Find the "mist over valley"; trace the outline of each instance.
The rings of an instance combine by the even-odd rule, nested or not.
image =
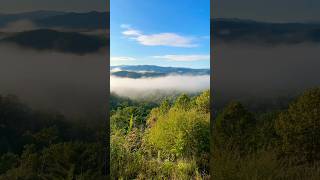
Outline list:
[[[107,62],[106,58],[109,54],[107,23],[108,13],[104,12],[94,12],[80,13],[49,11],[35,11],[26,13],[6,14],[0,14],[0,52],[1,56],[0,63],[0,94],[11,94],[16,96],[25,103],[36,109],[43,109],[51,111],[56,111],[65,115],[72,116],[82,116],[86,114],[90,114],[105,113],[107,90],[107,80],[106,73]]]
[[[112,66],[111,69],[110,84],[111,92],[125,97],[129,97],[134,99],[145,98],[149,96],[154,96],[158,93],[158,96],[167,96],[184,93],[198,93],[204,90],[209,89],[210,85],[210,69],[195,69],[189,68],[167,67],[158,66],[150,65],[124,65],[122,66]]]
[[[212,53],[214,74],[213,88],[215,91],[215,99],[217,104],[223,104],[231,100],[249,101],[249,99],[256,99],[256,101],[263,101],[266,99],[273,101],[279,97],[295,97],[306,89],[319,86],[320,82],[319,78],[320,74],[319,70],[320,62],[318,59],[320,47],[319,35],[320,27],[320,23],[274,23],[260,22],[237,19],[217,19],[212,21],[215,27],[213,49]]]

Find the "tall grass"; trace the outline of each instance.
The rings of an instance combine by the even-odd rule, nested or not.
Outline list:
[[[222,152],[213,152],[211,160],[211,173],[212,179],[217,180],[320,180],[320,164],[308,165],[303,165],[297,166],[291,165],[287,161],[280,158],[276,156],[276,153],[271,150],[265,150],[242,157],[238,156],[236,152],[227,150]]]

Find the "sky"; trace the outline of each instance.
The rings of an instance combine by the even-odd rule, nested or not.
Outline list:
[[[44,10],[65,11],[79,12],[94,11],[106,11],[107,7],[109,3],[107,2],[110,0],[55,0],[1,0],[0,13],[13,13],[26,12],[38,10]]]
[[[280,22],[291,22],[320,21],[320,10],[319,12],[320,4],[320,0],[240,0],[213,0],[213,8],[212,15],[215,17],[232,18],[236,18],[249,19],[261,21]]]
[[[201,0],[197,1],[191,0],[154,0],[150,1],[142,0],[112,0],[110,6],[110,17],[111,29],[110,33],[111,65],[153,65],[177,67],[206,68],[210,68],[210,0]]]

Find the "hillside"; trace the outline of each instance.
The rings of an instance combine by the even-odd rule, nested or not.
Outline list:
[[[90,35],[81,34],[76,32],[63,32],[54,30],[44,29],[38,29],[40,30],[24,31],[26,32],[15,33],[10,36],[5,38],[0,41],[0,43],[13,43],[20,46],[37,50],[52,50],[67,53],[81,54],[79,55],[96,52],[107,44],[102,38],[96,36]]]
[[[250,20],[236,19],[229,19],[220,18],[216,19],[211,20],[215,30],[213,34],[217,40],[229,43],[234,42],[241,42],[262,44],[269,45],[291,44],[308,43],[320,43],[320,23],[314,22],[285,23],[263,22],[259,22]],[[214,29],[212,27],[211,31]]]
[[[108,12],[99,12],[95,11],[79,13],[71,12],[49,11],[34,11],[30,12],[11,14],[0,14],[0,28],[5,27],[10,24],[19,21],[28,21],[32,22],[36,26],[43,28],[60,28],[89,30],[106,29],[109,25],[109,16],[110,16]]]
[[[120,66],[112,66],[111,69],[111,75],[119,77],[135,78],[152,77],[160,77],[172,75],[188,75],[193,76],[206,75],[210,75],[210,70],[208,69],[194,69],[190,68],[172,67],[166,67],[151,65],[124,65]]]
[[[93,12],[83,13],[67,13],[55,16],[51,16],[46,18],[36,20],[35,23],[41,27],[53,27],[51,28],[58,27],[62,28],[79,29],[85,29],[90,30],[101,29],[105,29],[108,27],[109,23],[109,14],[106,12],[101,12],[91,11]]]

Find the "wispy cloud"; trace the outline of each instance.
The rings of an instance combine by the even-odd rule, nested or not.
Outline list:
[[[130,25],[124,24],[120,26],[122,27],[121,28],[125,29],[122,33],[126,38],[132,39],[138,42],[139,44],[147,46],[160,46],[179,47],[183,47],[187,48],[196,47],[199,46],[193,42],[195,38],[187,37],[174,33],[167,33],[169,32],[164,33],[150,34],[145,34],[139,30],[132,28]]]
[[[210,60],[210,55],[192,54],[194,55],[171,55],[155,56],[151,56],[154,58],[162,59],[172,61],[189,61],[187,62],[193,61]]]
[[[109,58],[112,60],[110,61],[116,61],[114,62],[119,61],[132,61],[136,60],[136,59],[132,57],[119,56],[117,57],[113,57]]]

